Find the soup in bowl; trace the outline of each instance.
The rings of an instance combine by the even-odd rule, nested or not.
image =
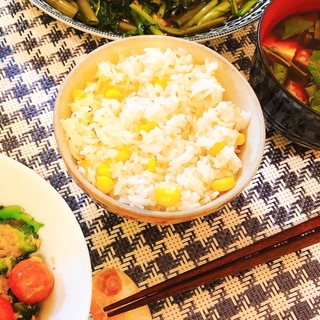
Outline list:
[[[291,140],[303,146],[315,149],[320,149],[320,106],[320,74],[319,70],[320,46],[320,2],[313,0],[309,0],[302,3],[285,0],[279,1],[275,0],[268,6],[261,19],[258,28],[258,44],[253,59],[252,67],[250,73],[250,82],[260,101],[266,119],[276,130]]]

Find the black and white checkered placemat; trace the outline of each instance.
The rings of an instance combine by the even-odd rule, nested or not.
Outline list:
[[[184,223],[168,226],[158,226],[126,220],[101,208],[90,200],[71,179],[59,155],[53,135],[52,116],[54,100],[60,85],[71,68],[85,55],[108,41],[78,31],[55,20],[35,7],[27,0],[2,0],[0,7],[0,152],[30,167],[50,183],[61,195],[73,211],[81,227],[90,252],[93,272],[107,266],[119,268],[131,276],[141,288],[149,286],[211,260],[316,215],[319,209],[320,195],[320,153],[297,146],[268,128],[264,155],[259,171],[245,191],[221,210],[209,216]],[[320,319],[320,243],[235,276],[231,276],[212,284],[205,285],[185,294],[166,299],[150,306],[154,320],[206,319],[233,320],[285,319],[299,320]],[[256,23],[234,34],[204,43],[228,58],[247,78],[256,39]]]

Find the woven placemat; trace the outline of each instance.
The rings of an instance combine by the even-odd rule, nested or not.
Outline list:
[[[35,7],[27,0],[5,0],[0,3],[0,78],[1,82],[0,99],[0,152],[28,166],[49,182],[67,202],[80,224],[90,252],[93,273],[104,267],[115,267],[124,271],[142,288],[152,285],[218,257],[316,215],[319,207],[320,183],[320,153],[297,146],[267,127],[267,136],[264,155],[258,172],[244,192],[222,209],[206,217],[175,225],[159,226],[127,220],[106,211],[84,194],[68,175],[66,168],[59,155],[53,134],[52,117],[54,101],[60,85],[73,66],[85,55],[108,41],[76,30],[52,18]],[[296,319],[301,320],[320,319],[320,245],[315,245],[269,263],[258,266],[236,276],[230,276],[215,283],[200,287],[190,292],[166,299],[150,306],[154,319],[165,320],[196,319],[243,320],[273,319]],[[248,77],[252,56],[255,49],[256,22],[235,33],[203,43],[221,54],[236,66],[244,76]]]

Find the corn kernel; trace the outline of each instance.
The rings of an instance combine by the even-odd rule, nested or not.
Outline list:
[[[90,162],[89,161],[85,159],[82,159],[78,161],[78,167],[88,168],[90,166]]]
[[[89,87],[95,84],[97,82],[92,81],[88,81],[86,84],[86,87]]]
[[[147,170],[150,172],[154,172],[156,167],[156,161],[155,157],[151,157],[148,161],[147,166]]]
[[[179,202],[180,198],[180,192],[179,188],[176,184],[170,183],[163,183],[158,186],[155,191],[155,200],[158,204],[166,207],[170,207],[174,206]]]
[[[96,177],[96,187],[102,192],[107,194],[111,192],[114,185],[114,183],[112,179],[108,176],[101,175]]]
[[[96,171],[96,175],[98,176],[102,175],[106,176],[110,176],[111,174],[110,167],[107,163],[103,163],[97,167]]]
[[[213,190],[222,192],[224,191],[227,191],[231,189],[235,186],[236,182],[234,178],[234,177],[229,176],[231,177],[227,177],[219,179],[213,181],[211,185]]]
[[[158,78],[156,78],[153,82],[154,87],[156,85],[162,86],[161,87],[164,89],[167,85],[167,79],[163,78],[162,79]]]
[[[123,96],[121,92],[118,90],[114,88],[110,88],[112,89],[108,89],[105,94],[105,98],[112,99],[121,100]]]
[[[241,133],[239,133],[236,141],[236,145],[243,145],[245,143],[246,139],[246,138],[245,134]]]
[[[220,142],[216,142],[210,149],[208,153],[212,156],[214,156],[218,155],[221,151],[226,145],[226,142],[224,141],[218,141]]]
[[[147,123],[140,124],[139,127],[139,131],[145,130],[143,131],[149,132],[155,127],[157,126],[157,123],[153,122],[145,122]]]
[[[84,91],[81,89],[75,88],[77,89],[73,89],[72,94],[73,100],[76,101],[74,100],[78,100],[84,95]]]
[[[131,154],[128,148],[127,149],[126,147],[119,151],[119,152],[116,158],[116,161],[125,161],[129,159],[131,155]]]
[[[205,147],[201,147],[201,152],[199,153],[203,156],[207,156],[208,155],[208,151]]]
[[[106,87],[107,89],[110,85],[109,81],[98,81],[96,82],[95,93],[98,94],[102,94],[104,95],[106,91]]]

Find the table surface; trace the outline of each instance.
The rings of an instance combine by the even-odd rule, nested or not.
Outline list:
[[[127,220],[106,211],[84,194],[69,176],[58,152],[53,133],[52,116],[55,97],[62,82],[68,73],[82,57],[108,41],[76,30],[52,18],[37,8],[28,0],[5,0],[0,2],[0,78],[1,82],[0,97],[0,152],[22,163],[32,169],[54,187],[69,205],[81,227],[90,253],[93,273],[104,267],[113,267],[123,270],[142,288],[147,287],[204,263],[303,221],[317,215],[320,198],[320,152],[297,146],[267,126],[265,152],[258,172],[244,192],[220,210],[208,216],[177,225],[159,226]],[[320,243],[303,250],[290,254],[266,264],[260,265],[238,275],[226,277],[217,282],[205,285],[184,294],[169,298],[150,305],[153,319],[165,320],[196,319],[243,319],[247,320],[270,319],[320,319]],[[219,52],[237,67],[244,76],[248,77],[252,56],[255,49],[257,22],[237,32],[203,44]]]

